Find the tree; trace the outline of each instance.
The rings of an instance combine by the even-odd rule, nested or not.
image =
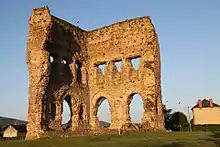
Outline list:
[[[168,109],[167,110],[166,105],[163,105],[164,116],[165,122],[165,129],[167,130],[171,129],[170,122],[170,121],[172,114],[172,109]]]
[[[181,112],[177,112],[173,113],[170,119],[170,124],[169,122],[171,130],[174,131],[189,130],[189,126],[187,118],[185,114]]]

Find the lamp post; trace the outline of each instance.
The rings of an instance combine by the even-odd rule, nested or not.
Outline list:
[[[190,106],[188,106],[188,111],[189,123],[190,132],[192,132],[192,128],[190,120]]]
[[[165,105],[165,108],[166,110],[168,101],[166,99],[165,103],[164,107]]]

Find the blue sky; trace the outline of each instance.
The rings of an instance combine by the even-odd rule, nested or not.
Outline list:
[[[0,18],[1,22],[0,33],[0,64],[1,70],[0,83],[0,116],[6,116],[27,119],[28,97],[28,75],[27,66],[25,61],[26,51],[26,45],[28,30],[28,21],[32,8],[48,5],[52,14],[64,19],[74,24],[79,20],[80,22],[79,26],[84,29],[90,30],[119,21],[140,16],[150,16],[158,34],[160,43],[162,67],[162,90],[163,102],[167,101],[168,106],[177,110],[186,111],[188,106],[193,106],[196,102],[198,98],[212,98],[215,102],[220,104],[220,59],[217,58],[220,56],[220,28],[219,30],[220,22],[220,0],[214,0],[210,1],[206,0],[166,0],[108,0],[110,1],[96,0],[91,1],[87,0],[45,0],[8,0],[6,1],[0,1]],[[136,100],[134,106],[138,110],[140,107],[140,103]],[[105,119],[104,115],[101,116]]]

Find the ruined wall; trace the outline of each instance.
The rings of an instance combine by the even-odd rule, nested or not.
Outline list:
[[[124,124],[130,122],[129,107],[131,100],[131,96],[134,94],[139,94],[143,100],[144,106],[144,115],[142,119],[142,124],[146,123],[149,127],[153,128],[158,125],[162,128],[163,124],[157,124],[157,119],[163,115],[161,102],[160,87],[160,59],[157,35],[149,17],[143,17],[115,24],[96,30],[89,32],[87,38],[88,42],[89,70],[89,82],[91,103],[90,116],[91,116],[90,123],[92,127],[97,127],[97,104],[101,97],[103,97],[107,99],[110,105],[111,117],[111,128],[119,128]],[[131,60],[140,56],[140,64],[137,70],[132,67]],[[98,68],[97,66],[101,64],[105,64],[105,69],[104,76]],[[120,72],[116,69],[115,62],[121,61],[122,63]]]
[[[29,78],[30,82],[29,87],[29,112],[28,116],[29,121],[27,129],[28,131],[27,138],[37,138],[46,130],[62,130],[62,126],[61,124],[62,120],[63,102],[66,101],[70,108],[71,114],[71,118],[68,126],[73,130],[81,126],[85,127],[88,126],[89,112],[89,100],[87,72],[86,52],[84,42],[84,31],[76,27],[51,15],[48,8],[44,7],[39,9],[34,9],[29,21],[29,30],[27,46],[27,61],[29,73]],[[82,108],[84,112],[80,114]]]
[[[29,22],[29,30],[27,46],[27,61],[29,73],[29,118],[27,139],[38,138],[47,130],[62,130],[61,121],[62,121],[63,101],[67,102],[71,111],[71,118],[68,124],[69,129],[73,130],[80,129],[95,129],[99,127],[97,115],[98,107],[104,99],[107,99],[110,105],[111,113],[111,129],[116,129],[121,128],[125,123],[130,123],[129,106],[133,94],[140,94],[144,104],[144,114],[142,120],[142,124],[148,128],[153,129],[163,129],[164,125],[161,97],[160,74],[160,62],[159,45],[157,35],[149,17],[138,18],[118,23],[92,31],[85,31],[63,20],[51,15],[47,7],[36,9],[33,10]],[[136,57],[140,57],[140,64],[137,70],[132,67],[131,60]],[[116,70],[115,61],[121,61],[122,63],[120,72]],[[104,76],[98,67],[101,64],[106,64]]]

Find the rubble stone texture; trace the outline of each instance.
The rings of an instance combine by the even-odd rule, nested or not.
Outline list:
[[[98,108],[102,101],[106,99],[110,105],[111,119],[111,125],[109,129],[120,129],[123,125],[131,123],[129,112],[129,107],[133,94],[139,94],[143,100],[144,112],[141,122],[143,128],[151,130],[164,130],[164,121],[161,97],[160,56],[158,38],[153,25],[149,17],[145,17],[137,18],[120,22],[91,31],[86,31],[50,14],[48,7],[33,9],[29,22],[29,29],[27,45],[27,61],[29,73],[29,105],[27,133],[27,139],[37,139],[48,130],[62,131],[62,120],[63,102],[66,101],[70,108],[71,114],[71,118],[68,124],[68,130],[87,129],[93,130],[99,128],[99,123],[97,115]],[[132,66],[131,59],[140,58],[140,63],[137,70]],[[121,62],[121,71],[116,70],[115,62]],[[98,66],[105,64],[104,75]]]

